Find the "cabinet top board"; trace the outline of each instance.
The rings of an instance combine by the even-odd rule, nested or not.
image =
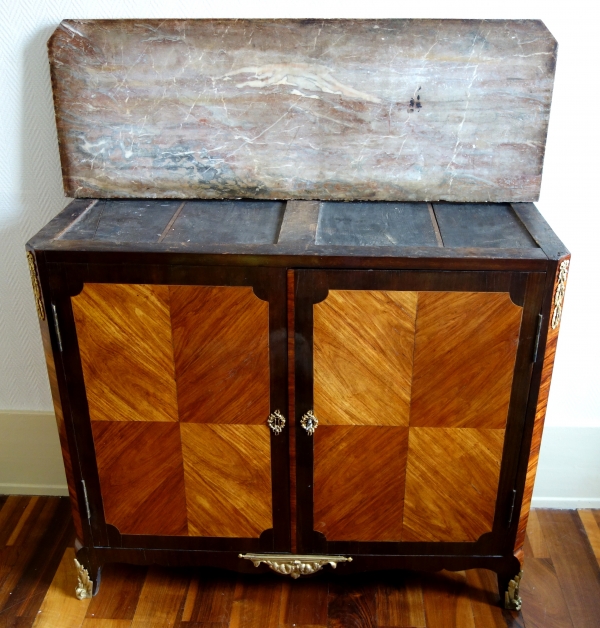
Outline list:
[[[557,259],[569,253],[532,203],[470,203],[291,201],[242,200],[76,199],[27,243],[30,249],[45,251],[46,259],[58,262],[87,262],[93,259],[131,264],[134,260],[198,264],[323,267],[351,268],[368,267],[427,266],[429,259],[433,266],[460,265],[464,262],[470,267],[489,263],[503,268],[509,260],[528,269],[545,269],[548,259]]]
[[[535,201],[539,195],[558,44],[540,20],[214,20],[68,20],[61,23],[49,42],[53,87],[65,191],[68,196],[98,198],[225,198],[485,202]]]

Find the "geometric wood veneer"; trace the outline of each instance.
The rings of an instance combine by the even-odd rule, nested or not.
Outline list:
[[[314,436],[314,528],[330,540],[411,541],[474,541],[492,529],[506,425],[523,308],[513,303],[508,292],[482,292],[329,290],[327,298],[313,306],[314,409],[320,425]],[[409,427],[405,429],[376,427],[393,425]]]
[[[522,312],[522,308],[512,303],[508,293],[419,292],[411,401],[410,427],[463,427],[504,429],[507,419]]]
[[[476,541],[483,533],[491,531],[495,509],[504,436],[504,430],[467,428],[416,428],[409,428],[403,536],[403,541]]]
[[[181,428],[189,534],[193,536],[246,537],[259,537],[263,531],[273,527],[270,452],[270,431],[266,425],[211,425],[192,423],[182,423]]]
[[[376,426],[320,425],[314,434],[314,529],[323,533],[329,540],[356,540],[401,541],[408,429],[404,427]]]
[[[272,507],[270,431],[266,424],[270,411],[269,304],[256,297],[251,287],[86,284],[82,292],[72,299],[106,521],[124,534],[256,537],[273,526]]]
[[[178,421],[169,306],[169,290],[167,286],[111,284],[86,284],[82,292],[71,299],[76,326],[91,421]]]
[[[244,424],[265,425],[270,412],[269,333],[269,304],[257,298],[250,287],[170,286],[174,355],[180,421],[216,424]]]
[[[106,522],[118,528],[122,534],[186,535],[188,531],[185,502],[183,464],[178,424],[159,422],[117,422],[97,421],[92,423],[92,427]]]
[[[331,290],[324,301],[314,305],[314,411],[321,425],[385,425],[408,426],[410,407],[410,396],[417,296],[416,292],[361,290]]]

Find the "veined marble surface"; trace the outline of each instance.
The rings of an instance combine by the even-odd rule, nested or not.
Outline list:
[[[399,20],[105,20],[99,21],[63,21],[49,42],[53,84],[66,195],[76,197],[132,197],[397,200],[406,201],[516,202],[537,200],[539,193],[558,44],[541,21]]]

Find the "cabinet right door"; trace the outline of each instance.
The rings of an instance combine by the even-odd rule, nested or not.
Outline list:
[[[294,307],[297,533],[298,551],[370,553],[462,553],[502,551],[511,528],[519,458],[545,274],[541,273],[374,271],[303,271],[294,273]]]

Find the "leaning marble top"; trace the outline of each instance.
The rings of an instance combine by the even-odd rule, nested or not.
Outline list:
[[[214,20],[68,20],[61,23],[49,42],[54,95],[65,192],[70,197],[111,198],[223,198],[487,202],[535,201],[539,195],[558,44],[540,20]]]

